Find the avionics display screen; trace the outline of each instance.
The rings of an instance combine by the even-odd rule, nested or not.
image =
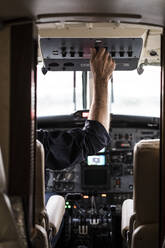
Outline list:
[[[86,188],[91,188],[95,187],[95,189],[100,188],[106,188],[108,184],[108,174],[106,169],[104,168],[95,168],[95,169],[93,167],[84,169],[82,176],[83,174],[83,187]]]
[[[105,155],[91,155],[93,156],[88,156],[87,160],[87,164],[90,166],[94,165],[97,166],[105,166]]]

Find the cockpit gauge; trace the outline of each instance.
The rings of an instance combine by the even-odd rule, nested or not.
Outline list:
[[[74,173],[72,172],[66,172],[64,176],[65,180],[65,181],[69,181],[73,180],[74,176]]]
[[[56,182],[61,181],[65,180],[64,179],[64,175],[66,175],[62,172],[58,172],[54,173],[54,179]]]

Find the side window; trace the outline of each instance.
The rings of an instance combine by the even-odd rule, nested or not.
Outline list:
[[[147,116],[151,116],[160,117],[160,74],[161,76],[160,70],[160,66],[151,66],[147,65],[149,66],[145,66],[144,71],[141,75],[138,75],[137,70],[129,71],[116,71],[113,73],[114,81],[113,86],[113,90],[114,100],[111,106],[111,112],[115,114],[128,115]]]

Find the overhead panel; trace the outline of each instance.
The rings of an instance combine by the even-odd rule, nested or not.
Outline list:
[[[138,62],[141,54],[143,42],[142,38],[82,38],[40,38],[40,44],[45,70],[46,71],[90,71],[90,48],[95,47],[97,51],[100,47],[104,47],[109,52],[116,63],[116,70],[133,70],[137,68]]]

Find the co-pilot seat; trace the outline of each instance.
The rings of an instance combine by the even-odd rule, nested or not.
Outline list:
[[[57,233],[60,227],[65,211],[65,199],[61,196],[59,195],[51,196],[48,201],[46,207],[45,206],[45,168],[44,149],[42,144],[37,140],[36,147],[36,155],[35,186],[35,221],[37,234],[37,238],[34,239],[34,247],[45,247],[45,248],[49,246],[48,244],[52,236],[53,238]]]
[[[143,140],[136,144],[134,151],[134,185],[133,200],[131,199],[124,201],[122,208],[122,217],[121,230],[123,238],[127,240],[128,246],[132,248],[144,248],[148,247],[153,248],[158,248],[158,229],[159,207],[159,140]]]

